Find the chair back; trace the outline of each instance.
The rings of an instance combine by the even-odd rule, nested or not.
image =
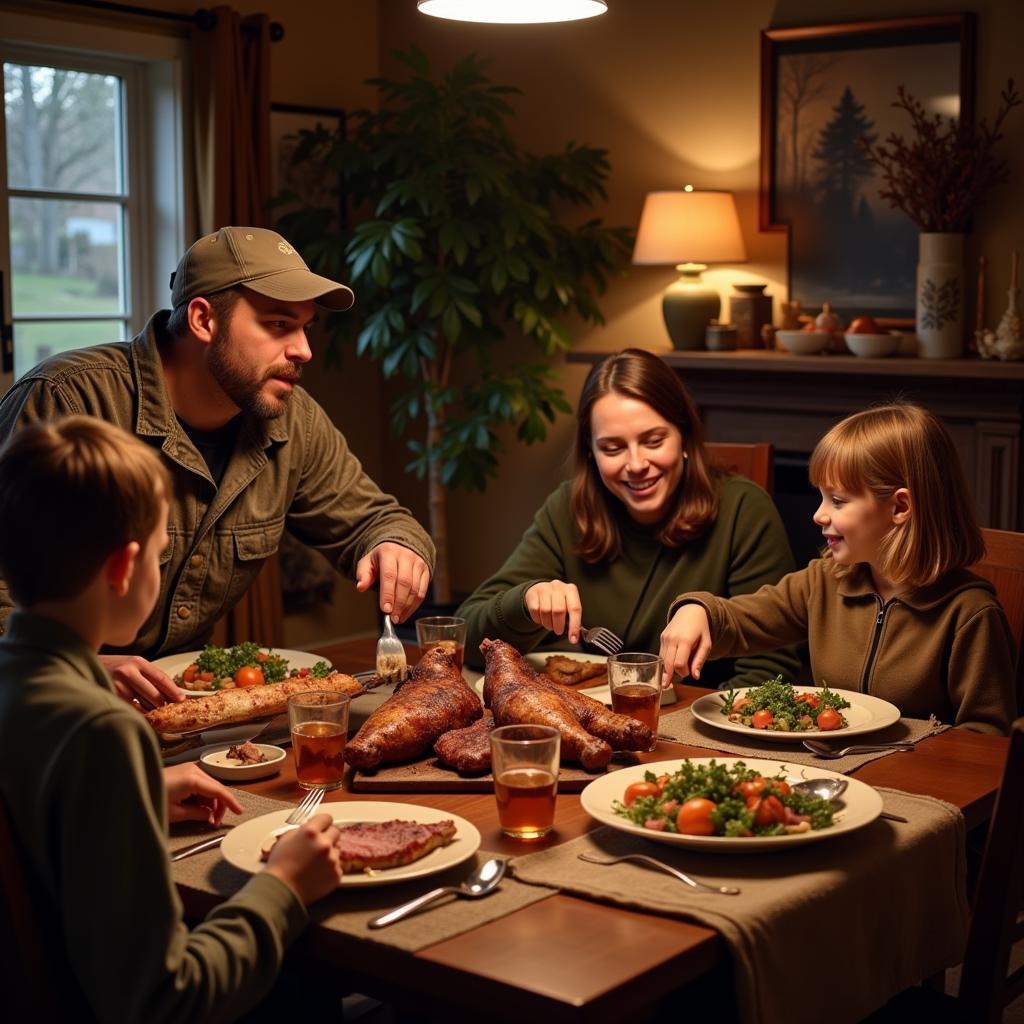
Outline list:
[[[756,483],[771,495],[774,487],[774,451],[772,443],[737,443],[707,442],[706,447],[709,458],[713,465],[730,472],[741,474]]]
[[[1024,922],[1017,922],[1024,900],[1024,718],[1018,718],[1011,727],[1009,751],[990,826],[974,896],[971,920],[958,997],[963,1018],[975,1024],[997,1024],[1002,1018],[1004,1007],[1024,991],[1024,966],[1008,972],[1012,945],[1024,937]]]
[[[4,803],[0,799],[0,1011],[8,1021],[58,1022],[76,1019],[62,993],[65,989],[55,975],[56,965],[66,963],[63,952],[48,949],[39,913],[31,902],[29,885]]]
[[[1006,615],[1017,647],[1016,688],[1018,713],[1024,713],[1024,533],[982,528],[982,533],[986,548],[986,554],[983,560],[971,567],[972,571],[993,583],[997,597]]]

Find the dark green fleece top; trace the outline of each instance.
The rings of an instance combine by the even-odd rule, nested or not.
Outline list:
[[[457,612],[467,619],[466,663],[476,666],[483,665],[478,647],[484,637],[503,639],[524,653],[540,648],[568,650],[567,637],[559,637],[532,622],[524,608],[524,594],[534,583],[558,580],[578,586],[585,627],[607,627],[624,640],[625,650],[658,652],[671,602],[684,590],[702,589],[725,597],[748,593],[777,582],[795,566],[781,519],[769,495],[746,478],[731,475],[720,482],[719,514],[704,536],[673,549],[661,544],[653,530],[632,520],[623,509],[617,510],[623,543],[622,555],[609,562],[589,565],[574,550],[579,535],[570,511],[571,483],[565,482],[549,496],[519,544],[500,569],[478,587]],[[755,685],[780,673],[787,679],[794,679],[800,663],[791,649],[706,664],[701,683],[706,686]]]

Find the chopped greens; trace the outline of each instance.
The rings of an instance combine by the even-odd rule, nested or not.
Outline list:
[[[781,675],[759,686],[748,689],[741,696],[733,690],[721,695],[722,706],[719,711],[732,722],[753,728],[787,732],[830,731],[847,727],[849,723],[840,711],[851,706],[847,700],[824,684],[820,691],[796,693],[792,684],[783,682]]]
[[[196,691],[218,690],[244,686],[278,683],[291,678],[321,678],[331,674],[333,668],[325,661],[319,661],[309,668],[290,668],[287,659],[271,650],[264,650],[256,642],[246,642],[227,648],[210,645],[206,646],[200,655],[173,680],[184,688]]]

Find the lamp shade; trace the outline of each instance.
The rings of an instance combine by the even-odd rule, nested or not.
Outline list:
[[[639,265],[672,265],[686,263],[729,263],[746,261],[746,254],[733,195],[723,191],[654,191],[646,196],[637,235],[632,262]]]
[[[580,20],[604,14],[607,9],[606,0],[418,0],[417,7],[421,13],[445,19],[475,22],[512,24],[541,23]]]

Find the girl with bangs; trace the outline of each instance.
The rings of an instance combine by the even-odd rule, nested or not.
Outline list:
[[[770,496],[744,477],[723,474],[709,464],[698,410],[675,372],[654,353],[629,348],[602,360],[588,375],[578,404],[573,476],[549,496],[515,550],[497,572],[478,587],[457,612],[467,620],[466,658],[479,665],[479,643],[485,637],[502,639],[525,653],[535,649],[556,650],[580,642],[581,623],[609,628],[624,640],[625,650],[658,652],[670,602],[683,590],[702,589],[729,596],[750,593],[792,571],[793,561],[785,531]],[[704,681],[709,686],[756,685],[780,673],[792,679],[800,663],[790,650],[747,655],[710,666]]]
[[[854,414],[836,425],[818,444],[810,460],[810,478],[822,495],[813,519],[821,528],[826,547],[820,559],[753,594],[725,601],[709,593],[688,593],[678,597],[661,646],[666,665],[700,679],[707,659],[743,655],[807,639],[814,681],[836,688],[866,692],[896,704],[905,717],[937,719],[981,732],[1006,734],[1016,713],[1014,642],[991,583],[967,570],[984,556],[984,546],[951,437],[936,417],[917,405],[897,403]]]

